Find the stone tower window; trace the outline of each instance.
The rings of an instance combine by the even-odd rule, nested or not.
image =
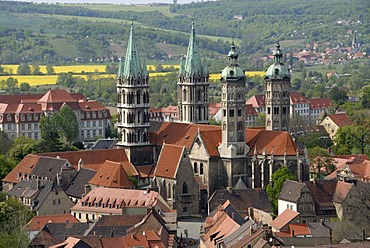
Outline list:
[[[194,173],[197,174],[198,172],[197,162],[194,162]]]
[[[187,194],[188,192],[188,186],[186,182],[183,182],[182,188],[182,192],[183,194]]]
[[[200,175],[203,175],[204,173],[203,163],[200,163]]]

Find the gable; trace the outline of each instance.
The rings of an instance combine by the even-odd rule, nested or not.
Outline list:
[[[199,136],[196,136],[193,143],[191,148],[190,149],[189,153],[189,157],[202,158],[209,158],[210,156],[204,143],[203,139],[198,135]]]

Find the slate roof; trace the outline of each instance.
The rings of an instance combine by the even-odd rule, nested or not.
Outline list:
[[[290,181],[289,179],[284,182],[283,187],[279,196],[279,199],[291,202],[297,202],[301,194],[301,191],[305,185],[305,183],[303,183],[291,180]]]
[[[72,237],[68,237],[65,241],[55,245],[48,247],[51,248],[71,248],[76,247],[87,248],[91,248],[91,246],[90,246],[82,240],[77,238]]]
[[[126,173],[137,177],[138,173],[133,165],[129,162],[128,158],[124,149],[109,149],[105,150],[85,150],[77,151],[57,152],[37,154],[40,156],[58,157],[66,159],[77,169],[79,160],[82,159],[83,161],[83,167],[95,170],[99,170],[100,168],[106,160],[122,163],[125,169]]]
[[[321,223],[317,222],[316,223],[310,222],[311,223],[307,223],[307,225],[309,229],[312,236],[313,237],[330,237],[330,228],[332,231],[335,227],[336,222],[325,222]]]
[[[89,182],[89,184],[94,185],[105,187],[114,188],[132,188],[135,186],[134,185],[129,178],[126,172],[125,171],[123,164],[122,164],[118,162],[109,161],[107,160],[96,173]]]
[[[154,174],[155,176],[160,177],[175,179],[176,178],[176,174],[182,158],[185,148],[182,146],[173,145],[169,144],[163,144],[162,148]]]
[[[79,223],[79,222],[75,217],[70,214],[61,214],[59,215],[42,215],[36,216],[29,221],[26,225],[26,230],[31,231],[40,230],[43,228],[45,224],[50,223]]]
[[[333,216],[334,215],[336,214],[335,209],[333,202],[333,197],[335,193],[336,189],[337,182],[333,180],[315,180],[313,181],[305,182],[310,192],[310,194],[313,199],[315,206],[315,211],[317,215],[327,214],[329,212],[327,211],[332,211]]]
[[[55,237],[63,241],[67,239],[68,237],[73,236],[84,236],[85,233],[89,226],[87,223],[47,223],[42,230],[44,230],[48,232]]]
[[[237,190],[233,190],[231,194],[228,190],[216,190],[212,195],[208,201],[209,203],[209,210],[212,211],[216,210],[219,205],[223,204],[228,200],[232,205],[243,217],[248,216],[248,208],[252,207],[267,212],[272,212],[272,208],[266,193],[265,189],[257,188],[249,188],[247,189]]]
[[[131,227],[138,223],[143,219],[145,215],[128,215],[124,214],[126,215],[103,215],[96,223],[93,228],[89,231],[88,235],[96,235],[104,237],[118,237],[122,236],[127,235],[126,230]]]
[[[96,171],[82,167],[77,173],[72,180],[65,192],[68,196],[74,197],[79,199],[82,198],[82,194],[85,194],[85,185],[93,178],[96,173]]]
[[[277,217],[271,224],[271,226],[278,230],[282,229],[285,226],[289,224],[292,220],[298,216],[299,216],[299,213],[294,211],[290,209],[287,209]]]
[[[60,243],[62,240],[54,236],[47,231],[45,230],[41,230],[30,242],[29,246],[27,247],[47,247]]]
[[[116,140],[114,139],[98,139],[91,148],[91,150],[95,150],[108,149],[112,148],[116,143]]]
[[[50,192],[50,191],[54,189],[54,182],[52,181],[41,181],[41,179],[38,183],[36,179],[32,180],[23,180],[7,192],[7,194],[11,197],[21,198],[22,197],[31,198],[32,200],[32,210],[37,211],[41,206]]]

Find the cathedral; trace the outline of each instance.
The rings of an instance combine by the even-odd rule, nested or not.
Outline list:
[[[283,54],[278,43],[275,51],[273,64],[268,68],[265,78],[266,128],[245,128],[245,112],[246,76],[239,64],[239,55],[233,42],[227,56],[228,62],[221,74],[221,103],[222,113],[221,126],[208,125],[209,85],[209,73],[201,58],[193,22],[186,58],[181,58],[178,79],[178,106],[179,122],[149,122],[149,77],[145,63],[141,62],[135,38],[133,22],[131,28],[125,60],[120,61],[117,80],[118,103],[117,108],[118,116],[117,123],[119,139],[118,147],[125,150],[131,163],[138,168],[153,165],[151,186],[157,188],[165,199],[178,209],[179,201],[182,205],[181,212],[186,213],[192,203],[190,199],[204,203],[215,190],[226,188],[263,188],[272,183],[271,178],[273,172],[286,165],[299,181],[308,180],[308,162],[304,150],[299,149],[289,133],[289,108],[290,76],[289,71],[282,61]],[[178,166],[188,166],[192,169],[178,173]],[[201,193],[189,198],[190,192],[197,188]],[[187,197],[179,200],[177,195]]]

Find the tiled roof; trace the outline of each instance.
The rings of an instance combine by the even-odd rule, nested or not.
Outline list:
[[[250,104],[255,108],[260,108],[265,106],[265,95],[255,95],[253,96],[249,99],[247,100],[246,104]]]
[[[287,209],[277,217],[271,224],[271,226],[278,230],[282,229],[282,228],[288,224],[295,218],[299,215],[299,213],[294,211],[290,209]]]
[[[55,245],[48,247],[51,248],[65,248],[82,247],[89,247],[84,241],[78,238],[70,237],[68,237],[65,241]]]
[[[76,102],[76,98],[75,100],[66,90],[49,90],[45,95],[38,100],[39,103],[55,103],[72,102]]]
[[[219,111],[221,107],[221,103],[209,103],[208,112],[209,110],[209,115],[212,116],[216,115],[218,111]]]
[[[97,171],[81,167],[77,173],[72,180],[65,192],[69,196],[80,199],[85,192],[85,186],[93,177],[96,173],[96,172]]]
[[[246,104],[245,109],[245,111],[247,116],[251,116],[258,115],[258,113],[252,105],[253,104]]]
[[[355,178],[360,180],[369,181],[370,179],[370,160],[363,160],[362,162],[358,163],[352,162],[354,163],[343,164],[340,166],[333,172],[329,175],[325,177],[328,179],[334,179],[341,175],[342,173],[345,175],[349,174]],[[350,170],[348,171],[345,170]]]
[[[20,103],[22,104],[18,104],[17,109],[16,108],[15,113],[32,114],[37,113],[41,113],[43,112],[41,106],[42,105],[36,104],[26,104]]]
[[[208,152],[212,156],[219,156],[218,147],[221,142],[221,127],[217,126],[193,124],[178,123],[170,122],[165,122],[160,125],[159,129],[151,134],[151,142],[156,145],[171,144],[184,146],[189,150],[199,129],[199,131],[204,141]],[[253,155],[255,147],[256,147],[258,154],[262,154],[266,148],[266,154],[274,153],[274,155],[284,155],[285,150],[288,156],[296,155],[297,147],[293,140],[287,132],[272,131],[261,129],[248,128],[246,131],[246,142],[251,149],[250,150],[249,155]]]
[[[307,102],[310,103],[310,109],[324,109],[332,107],[333,105],[330,99],[328,98],[313,98],[311,99],[307,99]]]
[[[353,184],[352,183],[348,183],[340,181],[338,181],[336,186],[335,193],[333,200],[334,202],[338,203],[342,203],[346,198],[348,194],[352,188]]]
[[[284,182],[283,187],[279,196],[279,199],[291,202],[297,202],[299,198],[301,195],[301,191],[302,189],[305,185],[305,183],[303,183],[291,180],[290,181],[289,179]]]
[[[308,228],[307,224],[289,224],[289,229],[292,237],[299,236],[300,235],[310,235],[311,233],[309,227]],[[293,232],[294,232],[294,236],[293,236]]]
[[[60,243],[62,240],[54,236],[47,231],[43,230],[41,230],[30,242],[29,247],[47,247]]]
[[[348,125],[352,125],[352,123],[351,118],[350,120],[346,114],[332,114],[327,117],[329,118],[339,127],[345,126]]]
[[[161,153],[160,153],[156,169],[154,173],[155,176],[168,178],[175,179],[176,177],[177,170],[182,158],[185,148],[182,146],[173,145],[169,144],[164,144],[162,147]]]
[[[62,214],[58,215],[42,215],[36,216],[29,221],[26,225],[26,230],[28,231],[32,231],[41,230],[44,226],[45,224],[50,223],[79,223],[79,222],[75,217],[70,214]]]
[[[104,163],[94,176],[89,182],[90,184],[100,186],[112,188],[132,188],[135,186],[134,185],[131,181],[126,173],[122,164],[118,162],[108,161],[108,160],[104,162]]]
[[[19,94],[21,95],[1,95],[0,100],[1,103],[16,104],[18,104],[25,101],[30,102],[37,102],[37,100],[41,98],[44,94],[23,94],[25,95]]]
[[[307,102],[306,99],[301,93],[297,92],[290,92],[290,102],[291,104],[295,104],[306,103]]]
[[[106,150],[91,150],[73,151],[61,152],[43,153],[38,155],[43,156],[55,157],[59,156],[61,158],[67,159],[77,170],[79,160],[82,159],[83,161],[83,167],[95,170],[99,170],[99,169],[103,164],[106,160],[122,163],[125,169],[126,173],[137,177],[138,173],[133,165],[129,162],[128,158],[124,149],[108,149]]]
[[[160,195],[154,191],[139,190],[127,189],[103,188],[94,188],[75,205],[70,209],[77,211],[90,211],[106,213],[115,214],[122,214],[122,208],[125,207],[151,208],[153,206],[158,206],[164,211],[170,211],[170,208]],[[111,204],[111,208],[109,208],[109,204]]]
[[[11,182],[16,183],[20,182],[20,178],[18,177],[19,173],[27,174],[30,175],[35,166],[41,158],[41,157],[36,155],[28,154],[24,159],[20,161],[17,165],[6,177],[1,180],[4,182]]]
[[[284,155],[284,151],[289,156],[296,155],[297,147],[296,145],[288,133],[283,131],[270,131],[262,129],[251,129],[246,129],[246,142],[250,148],[249,155],[253,156],[255,147],[258,153],[259,154],[263,154],[264,150],[266,150],[266,154],[270,154],[273,152],[274,155]]]
[[[101,247],[108,248],[114,248],[118,247],[129,248],[139,247],[152,248],[164,248],[166,247],[162,242],[160,238],[154,231],[150,230],[144,230],[146,231],[142,234],[125,236],[115,238],[99,237]],[[89,243],[89,241],[86,242]],[[84,239],[86,238],[81,238]],[[99,242],[94,242],[97,243]]]
[[[311,223],[307,223],[308,227],[313,238],[320,237],[330,237],[330,230],[333,229],[332,224],[336,223],[334,222],[315,222],[317,223],[309,222]]]
[[[195,136],[199,128],[200,131],[207,130],[216,130],[221,128],[218,126],[195,124],[178,123],[172,122],[163,122],[157,131],[151,133],[150,138],[152,144],[163,145],[164,143],[182,146],[186,146],[188,150],[191,146]]]
[[[268,198],[265,190],[260,188],[247,188],[249,189],[237,190],[232,190],[232,193],[227,190],[222,189],[220,190],[216,190],[210,198],[209,201],[209,205],[210,211],[214,211],[221,204],[222,204],[228,200],[233,207],[244,217],[248,215],[248,208],[252,207],[267,212],[272,212],[272,208]]]
[[[337,182],[332,180],[315,180],[313,181],[305,182],[310,192],[310,194],[313,199],[315,206],[315,211],[317,215],[325,214],[324,213],[324,209],[325,211],[326,212],[331,211],[335,211],[335,209],[333,203],[333,197],[335,193]]]
[[[144,166],[137,166],[135,167],[138,173],[139,173],[139,177],[143,178],[148,177],[153,177],[154,175],[155,165],[146,165]]]

